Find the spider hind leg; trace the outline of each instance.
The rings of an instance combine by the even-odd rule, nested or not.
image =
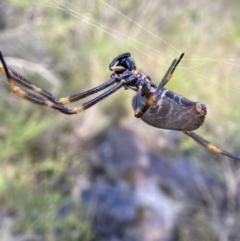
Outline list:
[[[190,131],[184,131],[183,133],[190,137],[198,143],[206,148],[211,151],[217,153],[224,155],[236,160],[240,161],[240,157],[238,157],[228,152],[217,147],[201,137],[195,133]]]

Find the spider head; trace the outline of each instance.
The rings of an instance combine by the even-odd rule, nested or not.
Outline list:
[[[109,64],[109,68],[111,71],[118,72],[122,72],[126,70],[133,71],[131,70],[136,70],[136,66],[134,61],[130,56],[132,55],[129,53],[124,53],[113,59],[111,63]]]

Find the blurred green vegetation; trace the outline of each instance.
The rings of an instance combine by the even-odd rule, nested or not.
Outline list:
[[[108,79],[110,74],[107,66],[113,57],[124,52],[131,52],[137,64],[157,82],[161,78],[172,59],[182,51],[186,51],[186,56],[174,77],[168,85],[168,88],[189,98],[205,103],[210,108],[205,125],[197,132],[207,139],[239,155],[239,141],[240,131],[238,125],[240,119],[239,100],[240,79],[239,74],[239,40],[240,36],[239,25],[239,2],[222,0],[214,3],[202,0],[198,3],[169,1],[111,1],[112,9],[103,1],[33,1],[11,0],[6,3],[5,15],[6,27],[1,30],[0,47],[9,64],[13,68],[39,86],[54,92],[58,96],[66,96],[97,85]],[[0,205],[4,215],[14,216],[20,221],[15,231],[19,233],[28,232],[44,236],[45,240],[90,240],[93,235],[90,229],[91,223],[86,216],[83,209],[74,203],[71,197],[78,176],[82,173],[86,175],[87,169],[85,162],[89,153],[84,153],[84,143],[93,136],[113,125],[128,123],[133,117],[130,103],[133,93],[129,91],[120,91],[92,108],[85,113],[75,116],[65,116],[56,111],[38,106],[21,99],[10,92],[5,78],[2,74],[0,80],[0,124]],[[220,157],[206,151],[191,140],[185,138],[172,156],[191,155],[193,160],[214,160]],[[135,130],[144,136],[147,132],[146,138],[149,148],[164,152],[151,140],[162,132],[136,120]],[[37,64],[52,74],[59,81],[55,83],[50,77],[47,82],[42,74],[34,68],[28,69],[28,65],[17,66],[18,58]],[[72,205],[69,215],[59,218],[57,212],[67,205]],[[127,16],[125,17],[113,9],[114,8]],[[12,63],[7,57],[14,58]]]

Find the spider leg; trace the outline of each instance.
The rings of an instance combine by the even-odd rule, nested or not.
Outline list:
[[[124,86],[126,87],[128,83],[132,81],[137,78],[136,76],[132,75],[132,71],[127,71],[123,73],[123,74],[115,76],[115,77],[112,75],[110,80],[99,86],[84,92],[67,97],[59,99],[60,104],[66,104],[84,98],[89,95],[96,93],[106,88],[115,83],[117,83],[117,84],[105,92],[95,98],[84,103],[81,106],[73,108],[72,111],[75,114],[79,113],[89,108],[108,96],[112,94]]]
[[[45,97],[51,101],[51,102],[58,103],[58,102],[57,98],[47,91],[44,90],[36,86],[17,73],[13,71],[9,70],[1,52],[0,53],[0,61],[2,62],[2,66],[0,66],[0,72],[1,72],[7,75],[7,71],[10,76],[10,80],[9,84],[11,88],[11,90],[15,93],[16,86],[14,85],[13,81],[14,81],[27,88],[34,91],[39,94]]]
[[[184,53],[182,53],[178,59],[174,59],[171,65],[161,81],[155,92],[157,96],[158,95],[161,93],[161,92],[163,88],[169,81],[171,79],[176,68],[180,62],[184,55]]]
[[[224,155],[236,160],[239,160],[240,162],[240,157],[238,157],[228,152],[221,149],[220,149],[206,140],[201,137],[195,133],[190,131],[184,131],[183,133],[190,137],[198,143],[210,150],[210,151]]]
[[[112,94],[122,87],[123,87],[124,83],[124,81],[119,82],[117,85],[116,85],[107,91],[93,99],[88,101],[88,102],[83,103],[81,106],[73,108],[72,111],[75,114],[79,113],[89,108],[94,105],[98,102],[110,95]]]
[[[70,110],[62,105],[53,102],[34,95],[30,93],[26,92],[19,88],[20,87],[15,86],[12,75],[10,73],[5,62],[1,53],[0,51],[0,59],[2,63],[3,66],[0,66],[0,71],[6,74],[10,87],[13,92],[14,93],[22,98],[26,99],[37,104],[45,106],[59,110],[64,113],[67,114],[72,114]],[[27,84],[29,83],[27,82],[23,82]],[[32,89],[31,87],[30,89]]]
[[[142,85],[139,85],[138,88],[136,96],[136,100],[134,108],[135,113],[134,114],[135,117],[138,117],[139,113],[141,113],[140,104],[141,99]]]
[[[5,69],[7,69],[11,77],[9,84],[13,92],[15,93],[17,87],[14,85],[13,81],[14,81],[23,86],[45,97],[52,102],[59,104],[65,105],[66,104],[77,101],[95,93],[96,93],[108,87],[116,82],[116,79],[112,78],[106,82],[94,88],[81,93],[78,93],[67,97],[61,98],[58,100],[57,98],[47,91],[40,88],[36,86],[26,79],[17,73],[13,71],[9,70],[1,52],[0,53],[0,62],[1,60],[3,66],[0,66],[0,72],[7,74],[6,73]],[[24,92],[28,95],[30,93]],[[20,96],[24,98],[26,97],[22,96]]]
[[[111,79],[104,83],[96,87],[89,90],[66,97],[62,98],[59,99],[59,103],[64,105],[73,102],[77,101],[84,98],[88,96],[96,93],[112,85],[118,81],[114,78],[111,78]]]
[[[156,100],[157,98],[161,93],[164,89],[163,88],[166,84],[172,77],[173,73],[175,70],[177,66],[183,57],[184,55],[184,53],[182,53],[179,58],[180,59],[174,59],[172,63],[165,74],[161,81],[159,85],[156,89],[154,93],[152,95],[148,100],[144,107],[143,105],[142,111],[141,109],[136,115],[135,113],[135,117],[140,118],[141,118],[144,113],[149,109]]]
[[[2,66],[0,66],[0,72],[5,73],[9,83],[11,90],[17,95],[34,103],[56,109],[65,114],[76,114],[85,110],[89,108],[101,100],[112,94],[123,86],[125,82],[124,80],[120,81],[118,79],[112,78],[110,80],[99,86],[84,92],[60,99],[59,101],[53,96],[49,93],[35,86],[30,82],[22,77],[21,77],[16,73],[12,71],[9,71],[6,63],[0,51],[0,61],[2,62]],[[98,92],[117,82],[119,83],[107,91],[93,99],[83,103],[80,107],[76,107],[72,109],[67,108],[62,104],[65,104],[76,101]],[[15,87],[14,81],[15,81],[24,86],[42,95],[48,99],[48,100],[41,97],[27,92],[16,86]]]

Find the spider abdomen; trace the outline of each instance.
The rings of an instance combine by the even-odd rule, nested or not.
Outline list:
[[[164,90],[163,94],[157,98],[154,104],[145,112],[141,118],[144,122],[150,125],[158,128],[175,130],[182,131],[190,131],[194,130],[198,128],[203,124],[205,117],[207,113],[206,106],[198,102],[194,102],[187,99],[168,90]],[[147,103],[148,99],[144,96],[142,96],[141,101],[141,108]],[[136,101],[136,95],[133,99],[132,103],[133,109]]]

